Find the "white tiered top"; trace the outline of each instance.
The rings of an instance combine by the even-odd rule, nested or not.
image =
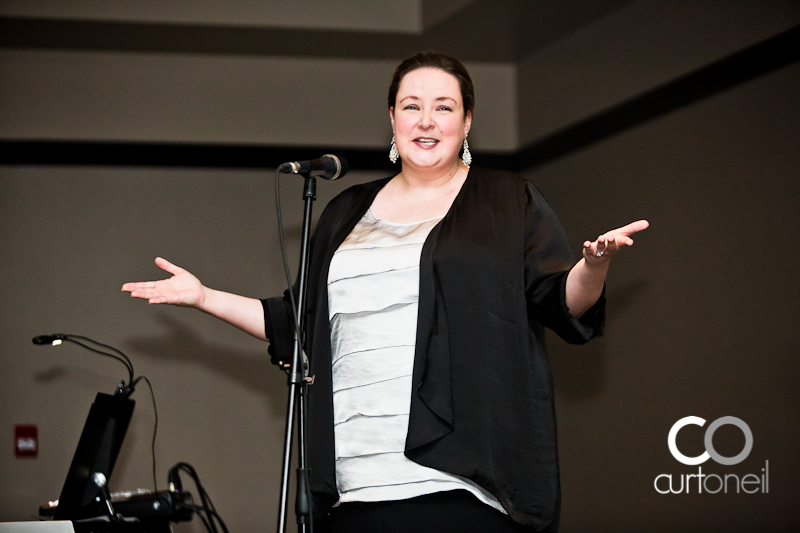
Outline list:
[[[341,502],[399,500],[446,490],[467,489],[490,506],[505,512],[493,496],[470,480],[422,466],[406,458],[403,452],[407,433],[417,324],[420,255],[425,239],[442,217],[410,224],[395,223],[377,219],[369,209],[336,252],[331,262],[328,279],[329,311],[333,357],[333,389],[337,485]]]

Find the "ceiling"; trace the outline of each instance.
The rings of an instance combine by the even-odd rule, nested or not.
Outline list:
[[[469,62],[514,62],[628,4],[631,0],[526,1],[522,0],[355,0],[287,2],[257,2],[246,0],[225,3],[225,11],[217,14],[218,2],[201,1],[191,2],[103,2],[64,0],[58,2],[0,2],[0,47],[149,52],[326,57],[365,59],[398,59],[420,50],[436,50],[451,54]]]

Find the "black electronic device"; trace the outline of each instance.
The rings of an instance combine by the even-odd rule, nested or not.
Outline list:
[[[116,511],[124,517],[135,517],[141,520],[163,518],[174,522],[191,520],[193,515],[193,499],[191,493],[183,491],[178,492],[168,491],[161,491],[155,494],[147,494],[135,495],[125,498],[116,498],[112,496],[111,500]]]
[[[200,514],[210,531],[217,531],[215,524],[219,524],[225,533],[228,529],[215,510],[193,467],[185,463],[179,463],[170,473],[171,486],[179,468],[189,469],[201,493],[203,507],[194,506],[191,494],[178,488],[160,492],[141,489],[131,492],[111,493],[108,484],[133,414],[135,403],[130,397],[140,379],[144,379],[151,391],[157,427],[158,418],[152,388],[148,379],[142,375],[135,379],[132,362],[126,355],[117,349],[82,336],[66,334],[34,336],[33,343],[38,345],[51,344],[56,347],[67,341],[99,354],[116,359],[125,365],[130,379],[129,383],[120,382],[114,395],[98,393],[91,407],[59,498],[39,508],[40,518],[72,522],[76,533],[171,533],[170,522],[191,521],[194,512]],[[154,428],[153,447],[153,479],[155,487],[155,432]]]
[[[54,514],[55,520],[75,520],[105,515],[107,503],[102,490],[94,480],[95,474],[102,473],[106,479],[110,478],[133,413],[135,402],[121,394],[113,395],[98,393],[91,407],[59,498],[59,503]]]

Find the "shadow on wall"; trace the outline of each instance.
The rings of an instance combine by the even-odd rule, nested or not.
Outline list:
[[[75,391],[96,391],[108,394],[115,394],[118,383],[123,380],[127,382],[128,378],[127,372],[122,365],[114,366],[109,365],[112,370],[106,372],[89,368],[76,361],[74,364],[64,363],[49,366],[45,369],[34,373],[33,378],[37,384],[46,385],[59,382],[67,382],[72,385]],[[116,373],[117,379],[109,381],[109,372]]]
[[[553,373],[556,389],[560,395],[576,400],[585,400],[598,396],[606,387],[609,354],[604,336],[580,346],[569,345],[560,340],[548,343],[549,358]],[[639,300],[649,287],[649,283],[644,277],[630,281],[621,286],[607,290],[606,297],[609,302],[606,317],[606,336],[616,334],[611,329],[617,317],[626,313],[635,301]]]
[[[273,414],[280,415],[284,412],[286,388],[275,386],[278,381],[284,381],[282,376],[278,376],[279,370],[270,363],[266,343],[263,350],[238,350],[227,344],[213,344],[202,338],[193,329],[165,314],[158,314],[157,319],[167,332],[163,335],[129,338],[124,342],[139,354],[159,359],[176,361],[205,366],[220,375],[225,376],[246,388],[264,395]]]

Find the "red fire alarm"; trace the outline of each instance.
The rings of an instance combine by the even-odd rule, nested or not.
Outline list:
[[[18,457],[38,457],[38,429],[36,425],[15,425],[15,455]]]

